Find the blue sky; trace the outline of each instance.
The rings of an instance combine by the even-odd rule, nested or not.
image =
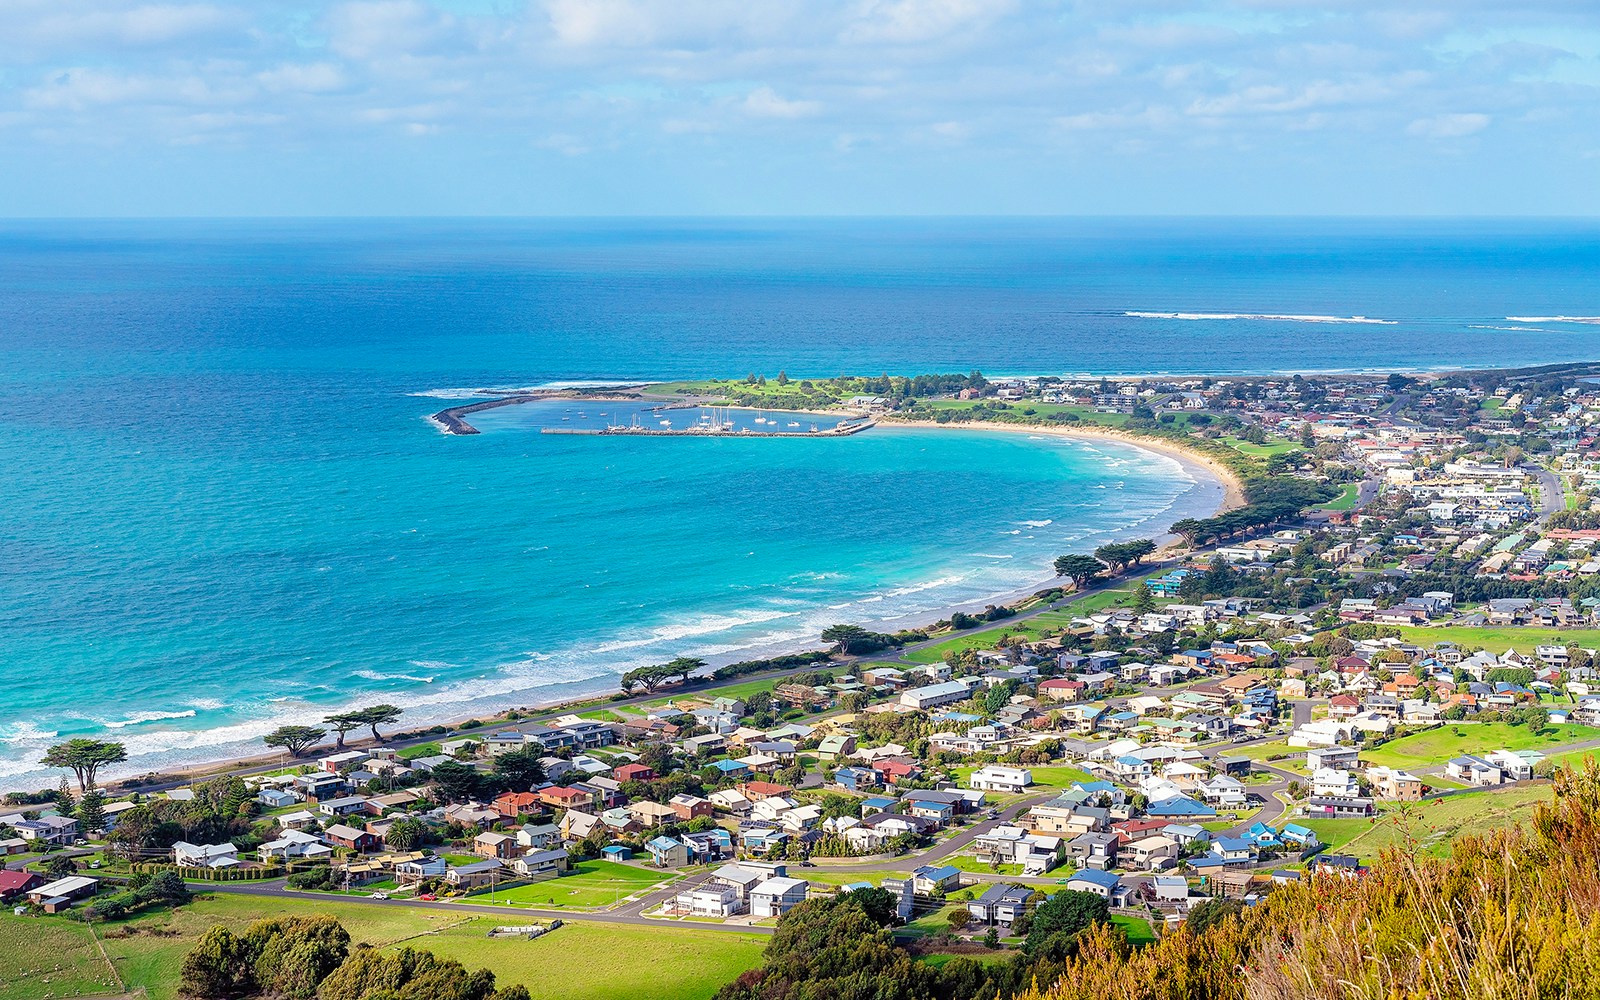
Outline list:
[[[530,0],[222,1],[0,0],[0,215],[1087,214],[1600,214],[1600,4],[1592,0],[1341,0],[1012,2],[1008,0]]]

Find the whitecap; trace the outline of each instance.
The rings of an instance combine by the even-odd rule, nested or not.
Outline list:
[[[1593,325],[1600,325],[1600,316],[1575,316],[1557,315],[1555,316],[1509,316],[1505,319],[1510,322],[1527,323],[1550,323],[1554,322]]]
[[[188,718],[192,718],[198,713],[193,709],[174,712],[156,711],[134,714],[120,721],[98,720],[107,728],[118,729],[152,722]]]
[[[422,676],[403,673],[384,673],[366,669],[354,671],[355,676],[378,682],[395,681],[403,681],[415,683],[431,684],[434,680],[434,676]]]
[[[1221,313],[1152,312],[1147,311],[1128,311],[1123,314],[1128,317],[1193,321],[1235,321],[1239,320],[1296,322],[1332,324],[1397,325],[1398,321],[1371,318],[1359,315],[1346,317],[1323,315],[1291,314]]]
[[[1054,523],[1053,519],[1045,519],[1041,520],[1025,520],[1017,523],[1027,527],[1038,528],[1049,526]]]

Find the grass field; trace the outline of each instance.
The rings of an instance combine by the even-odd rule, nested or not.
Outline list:
[[[56,918],[16,917],[8,912],[0,916],[0,995],[9,1000],[46,1000],[52,998],[100,995],[120,992],[120,986],[112,969],[100,952],[87,925]]]
[[[471,903],[512,904],[544,907],[553,906],[592,907],[609,906],[631,895],[663,882],[673,881],[682,876],[666,871],[653,871],[608,861],[584,861],[574,866],[574,874],[526,885],[496,891],[491,898],[487,893],[470,897]]]
[[[522,982],[539,1000],[633,1000],[644,995],[656,1000],[704,1000],[743,972],[760,964],[767,936],[703,930],[677,925],[640,927],[574,921],[536,940],[486,938],[492,919],[481,918],[411,943],[416,947],[458,960],[470,968],[489,967],[503,984]]]
[[[1138,946],[1154,943],[1156,939],[1155,931],[1149,921],[1138,917],[1117,914],[1111,917],[1111,922],[1115,925],[1123,928],[1131,944]]]
[[[1438,764],[1463,754],[1478,754],[1499,749],[1515,751],[1533,749],[1549,753],[1567,744],[1600,738],[1600,728],[1575,725],[1551,726],[1536,733],[1525,726],[1513,726],[1503,723],[1455,723],[1444,725],[1396,739],[1361,754],[1362,759],[1382,765],[1400,767],[1421,764]]]
[[[1441,856],[1449,853],[1456,838],[1471,834],[1482,834],[1515,824],[1525,824],[1531,820],[1535,803],[1550,801],[1554,790],[1548,785],[1534,785],[1495,791],[1475,792],[1417,803],[1382,818],[1367,829],[1344,841],[1341,850],[1369,859],[1391,846],[1412,852],[1421,851]]]
[[[1263,445],[1259,445],[1234,437],[1224,437],[1220,438],[1224,443],[1245,455],[1256,458],[1266,458],[1294,451],[1303,450],[1298,444],[1286,441],[1276,441]]]
[[[1359,497],[1359,483],[1347,483],[1342,485],[1340,494],[1329,502],[1319,505],[1317,509],[1333,511],[1343,511],[1352,509]]]
[[[1464,648],[1482,648],[1498,654],[1510,649],[1529,654],[1539,645],[1578,645],[1585,648],[1600,648],[1600,629],[1566,629],[1508,626],[1496,627],[1446,626],[1399,626],[1403,640],[1428,645],[1448,641]]]
[[[1023,874],[1022,865],[1002,863],[996,867],[969,854],[958,854],[944,859],[941,863],[954,867],[962,871],[985,874],[994,874],[1010,876],[1019,876]]]
[[[964,632],[938,643],[906,653],[904,659],[916,663],[930,663],[943,662],[947,654],[972,649],[995,649],[1004,636],[1019,635],[1032,640],[1059,633],[1075,619],[1106,608],[1127,603],[1139,583],[1159,574],[1152,572],[1122,580],[1117,586],[1093,592],[1059,609],[1044,612],[1021,621],[1003,621],[992,627]]]
[[[1066,790],[1076,783],[1096,780],[1085,771],[1065,765],[1041,765],[1028,767],[1034,781],[1024,796],[1002,795],[995,793],[987,793],[993,800],[1005,802],[1021,797],[1029,797],[1059,789]],[[965,786],[971,774],[980,768],[977,766],[951,767],[950,772]]]
[[[436,911],[346,903],[324,898],[311,900],[263,898],[219,893],[171,913],[153,914],[112,926],[104,945],[129,991],[145,990],[151,1000],[175,1000],[182,959],[199,935],[218,923],[239,931],[257,918],[331,913],[340,919],[355,942],[394,947],[404,944],[494,971],[502,984],[521,982],[542,1000],[629,1000],[644,993],[667,1000],[700,1000],[760,961],[766,937],[671,926],[649,927],[573,922],[539,940],[489,939],[486,932],[500,921]],[[58,918],[20,918],[0,915],[0,995],[7,1000],[30,1000],[115,993],[120,989],[83,925]],[[135,933],[118,937],[126,927]]]

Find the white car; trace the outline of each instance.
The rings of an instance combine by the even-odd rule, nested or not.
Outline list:
[[[386,900],[390,898],[387,892],[376,892],[371,894],[369,898],[381,900]]]

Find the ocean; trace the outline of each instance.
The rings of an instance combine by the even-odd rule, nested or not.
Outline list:
[[[765,440],[542,435],[540,427],[600,418],[604,404],[535,403],[474,414],[480,436],[444,436],[426,415],[481,388],[712,376],[985,370],[986,374],[1303,371],[1507,366],[1595,358],[1600,310],[1600,226],[1539,221],[1113,220],[339,220],[0,222],[0,789],[54,783],[34,762],[49,741],[79,734],[126,741],[133,771],[255,750],[271,727],[382,699],[405,705],[408,725],[613,687],[622,670],[686,653],[720,661],[801,645],[834,621],[905,625],[1042,584],[1054,554],[1160,530],[1216,498],[1169,459],[1125,446],[1000,432],[877,428],[852,437]]]

